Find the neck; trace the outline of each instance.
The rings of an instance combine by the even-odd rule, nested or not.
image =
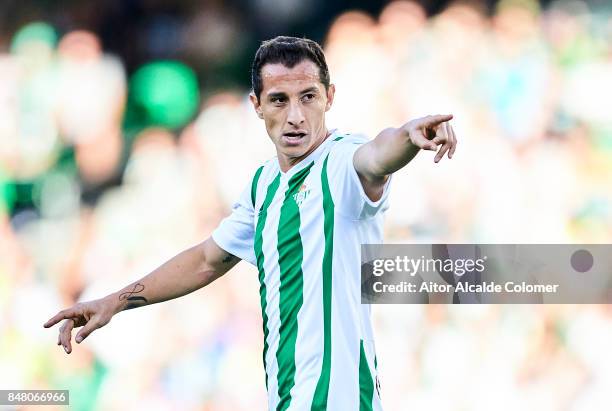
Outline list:
[[[282,172],[284,173],[290,170],[294,166],[300,162],[318,148],[331,134],[331,132],[324,128],[324,133],[322,133],[322,137],[318,138],[316,143],[306,152],[302,155],[298,157],[286,157],[278,153],[278,158],[280,167]]]

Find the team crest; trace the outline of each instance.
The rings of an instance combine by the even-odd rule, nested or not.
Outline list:
[[[293,198],[296,203],[299,206],[297,207],[301,206],[302,202],[307,198],[310,193],[311,190],[304,184],[302,184],[297,193],[293,194]]]

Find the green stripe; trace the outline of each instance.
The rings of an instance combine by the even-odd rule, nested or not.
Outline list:
[[[360,340],[360,352],[359,371],[360,405],[360,411],[373,411],[373,399],[374,387],[373,380],[367,360],[363,344],[363,340]]]
[[[286,410],[291,402],[291,389],[295,384],[295,350],[298,328],[297,316],[303,302],[303,276],[302,269],[303,251],[300,233],[300,215],[299,208],[292,196],[298,191],[309,173],[314,161],[290,178],[281,210],[279,220],[277,245],[279,257],[278,261],[280,270],[279,309],[280,313],[279,344],[276,355],[278,364],[278,388],[279,402],[276,410]]]
[[[260,295],[263,323],[264,339],[263,358],[264,370],[266,370],[266,356],[268,348],[267,339],[269,331],[268,328],[268,318],[266,312],[266,291],[264,265],[263,242],[263,231],[266,221],[268,208],[274,197],[279,186],[280,180],[280,171],[267,188],[267,193],[261,208],[256,228],[254,242],[254,249],[256,257],[259,274],[260,290]],[[268,376],[266,371],[265,381],[267,389],[268,383]],[[258,173],[255,178],[258,179]]]
[[[323,297],[324,343],[324,351],[321,371],[311,406],[311,410],[325,410],[327,407],[327,403],[329,388],[331,356],[331,305],[332,283],[333,242],[334,222],[334,205],[330,191],[327,170],[328,155],[324,161],[321,176],[322,191],[323,197],[324,229],[325,245],[322,265]]]
[[[341,137],[336,137],[336,138],[332,140],[334,141],[338,141],[344,138],[344,136],[339,136]]]
[[[263,170],[264,166],[260,166],[262,167],[259,167],[255,174],[252,182],[251,193],[251,198],[253,207],[255,207],[256,197],[257,187],[260,176]]]

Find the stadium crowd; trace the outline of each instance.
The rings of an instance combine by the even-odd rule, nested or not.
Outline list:
[[[105,50],[97,33],[81,29],[61,31],[42,20],[20,26],[0,54],[0,388],[70,389],[71,410],[249,410],[265,408],[261,318],[256,270],[245,262],[206,288],[181,299],[120,314],[67,356],[56,344],[56,333],[41,326],[50,314],[79,300],[100,298],[142,276],[179,251],[209,236],[259,164],[275,153],[249,102],[246,87],[198,85],[198,67],[172,60],[151,60],[129,71],[121,57]],[[394,177],[385,226],[387,243],[611,243],[612,239],[612,122],[608,101],[612,91],[612,9],[603,2],[555,1],[543,8],[532,0],[501,0],[492,12],[468,2],[453,2],[433,16],[416,2],[399,0],[387,4],[378,16],[350,9],[337,16],[322,39],[337,92],[327,125],[374,137],[378,131],[426,114],[451,113],[460,144],[453,160],[433,165],[433,155],[422,153]],[[605,387],[612,387],[612,308],[594,305],[375,305],[374,319],[383,404],[389,409],[483,410],[487,409],[598,410],[609,402]],[[192,36],[225,36],[235,29],[203,24],[211,17],[201,12],[191,25]],[[147,40],[164,45],[164,31],[150,30]],[[212,40],[202,58],[220,55]],[[209,28],[197,33],[198,23]],[[193,38],[185,48],[198,46]]]

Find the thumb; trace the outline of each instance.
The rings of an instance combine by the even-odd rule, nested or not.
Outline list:
[[[77,334],[75,340],[77,343],[81,343],[89,334],[100,327],[101,325],[97,318],[96,319],[95,317],[90,319]]]

